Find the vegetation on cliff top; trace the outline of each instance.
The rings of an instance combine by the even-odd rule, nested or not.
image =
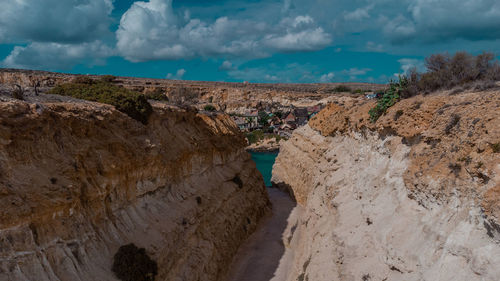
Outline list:
[[[113,84],[106,79],[98,80],[93,80],[90,78],[82,76],[76,79],[71,83],[62,84],[55,87],[47,93],[73,97],[90,101],[103,103],[112,105],[118,110],[126,114],[132,118],[144,124],[147,124],[148,119],[153,111],[151,104],[147,100],[146,96]]]
[[[495,81],[500,81],[500,65],[494,54],[490,53],[482,53],[476,56],[463,52],[458,52],[452,56],[447,53],[441,54],[435,54],[426,58],[425,63],[427,70],[425,73],[419,73],[415,67],[409,70],[407,74],[399,76],[398,81],[391,81],[388,88],[377,102],[377,105],[369,111],[371,121],[375,122],[393,105],[401,99],[408,98],[420,94],[426,94],[430,92],[442,89],[450,89],[457,87],[470,88],[474,86],[476,90],[483,90],[491,87],[495,87]],[[460,91],[464,89],[456,89]]]

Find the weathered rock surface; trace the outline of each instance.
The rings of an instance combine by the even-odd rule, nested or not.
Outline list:
[[[111,270],[113,256],[121,245],[132,243],[145,248],[147,252],[158,264],[159,273],[156,280],[220,280],[226,273],[228,265],[239,246],[254,230],[260,218],[269,211],[269,203],[262,178],[244,148],[246,143],[233,122],[224,115],[206,116],[155,104],[155,112],[145,126],[107,105],[85,102],[54,102],[30,103],[3,99],[0,103],[0,281],[33,280],[116,280]]]
[[[500,191],[500,155],[495,147],[500,140],[500,93],[495,91],[476,93],[467,93],[451,96],[444,93],[423,97],[416,97],[399,102],[374,124],[369,122],[368,110],[375,105],[373,101],[342,98],[322,111],[306,126],[295,131],[291,139],[283,144],[273,170],[273,182],[291,191],[301,207],[293,212],[283,238],[287,249],[274,280],[479,280],[498,280],[500,275],[499,213]]]

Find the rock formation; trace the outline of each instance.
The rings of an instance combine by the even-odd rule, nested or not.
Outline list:
[[[154,105],[154,112],[146,126],[107,105],[75,100],[64,102],[23,102],[0,96],[0,281],[32,280],[116,280],[111,270],[114,255],[120,246],[130,243],[145,248],[147,253],[158,265],[158,280],[220,280],[227,271],[227,267],[238,247],[255,228],[259,219],[269,211],[269,203],[262,178],[244,148],[246,144],[234,123],[225,115],[208,116],[171,108],[161,104]]]
[[[273,170],[273,183],[293,194],[299,206],[294,210],[283,238],[287,250],[274,280],[387,280],[492,280],[498,280],[500,275],[500,196],[500,92],[492,90],[485,92],[469,92],[457,95],[444,93],[427,96],[419,96],[400,101],[374,124],[369,121],[368,111],[376,102],[359,99],[340,98],[321,112],[306,126],[295,131],[291,139],[283,144]]]

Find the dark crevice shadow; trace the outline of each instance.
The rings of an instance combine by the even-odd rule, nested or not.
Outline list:
[[[289,194],[275,188],[267,188],[270,200],[272,204],[272,214],[261,221],[257,229],[240,247],[228,271],[227,281],[267,281],[272,279],[279,265],[281,259],[285,252],[285,248],[283,242],[283,235],[288,223],[287,221],[296,204],[290,197]]]

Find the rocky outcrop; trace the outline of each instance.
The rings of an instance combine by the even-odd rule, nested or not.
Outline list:
[[[290,190],[299,205],[290,218],[283,240],[287,248],[285,256],[288,260],[277,270],[285,280],[497,280],[500,275],[499,212],[500,155],[498,149],[500,138],[500,91],[476,93],[471,92],[458,95],[440,94],[416,97],[399,102],[374,124],[369,122],[368,110],[374,105],[374,101],[344,98],[339,99],[317,115],[308,125],[295,131],[291,139],[283,144],[273,170],[273,182]]]
[[[269,203],[263,181],[249,155],[244,150],[246,143],[233,122],[224,115],[209,116],[187,112],[157,104],[147,126],[132,119],[110,106],[82,101],[31,103],[4,99],[0,104],[0,280],[116,280],[111,270],[114,255],[120,246],[131,243],[144,248],[150,257],[158,263],[158,280],[219,280],[225,275],[228,265],[239,246],[255,228],[259,219],[269,211]]]

